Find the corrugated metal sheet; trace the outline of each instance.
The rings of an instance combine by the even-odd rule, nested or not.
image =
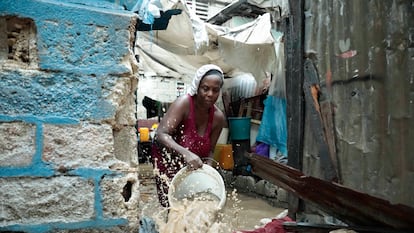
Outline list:
[[[414,206],[414,188],[412,184],[414,180],[414,43],[414,13],[412,0],[373,0],[369,1],[351,0],[307,0],[305,4],[305,53],[314,62],[319,76],[321,92],[320,103],[333,112],[333,129],[341,183],[348,187],[397,203]],[[305,126],[303,170],[306,174],[321,177],[318,149],[309,123]]]

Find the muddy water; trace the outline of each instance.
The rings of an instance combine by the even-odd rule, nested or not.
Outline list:
[[[152,174],[152,166],[142,165],[140,175],[140,189],[141,201],[140,205],[141,213],[141,217],[148,217],[156,221],[160,233],[192,232],[215,233],[230,233],[239,230],[251,230],[258,226],[262,226],[261,220],[266,219],[270,219],[275,217],[284,210],[270,205],[264,200],[240,193],[235,190],[228,189],[226,203],[223,209],[219,211],[210,207],[217,206],[214,204],[204,202],[206,201],[191,202],[191,204],[183,204],[179,209],[171,209],[169,212],[164,208],[159,205],[156,193],[156,189]]]
[[[171,208],[168,214],[167,221],[157,221],[159,228],[160,233],[192,232],[217,233],[221,232],[225,233],[220,229],[226,228],[224,223],[219,221],[219,213],[217,208],[219,201],[217,198],[213,199],[206,199],[199,198],[189,201],[186,200]]]
[[[225,217],[224,221],[229,222],[231,226],[233,226],[232,230],[248,230],[255,229],[255,226],[261,226],[261,220],[268,218],[274,218],[281,213],[285,209],[278,208],[270,205],[265,201],[263,199],[250,196],[245,194],[238,193],[236,198],[229,198],[226,200],[226,204],[223,211]],[[227,190],[227,193],[232,192],[232,190]],[[235,218],[231,218],[232,215]]]

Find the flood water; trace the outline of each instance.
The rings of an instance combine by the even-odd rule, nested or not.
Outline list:
[[[262,219],[270,219],[274,218],[281,213],[284,209],[275,207],[269,204],[263,199],[254,197],[248,194],[239,193],[235,190],[227,189],[227,197],[225,207],[219,212],[221,226],[227,228],[222,230],[219,232],[230,233],[239,230],[251,230],[263,225],[261,222]],[[139,177],[140,181],[140,191],[141,203],[140,201],[141,218],[145,217],[153,219],[158,222],[164,219],[166,223],[168,213],[165,208],[159,205],[156,193],[156,188],[153,176],[152,165],[148,164],[141,164],[140,167]],[[158,226],[164,224],[162,221]]]

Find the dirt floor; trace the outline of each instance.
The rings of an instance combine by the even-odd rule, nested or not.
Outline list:
[[[227,190],[228,196],[224,209],[222,210],[224,215],[224,221],[232,227],[228,232],[233,232],[237,230],[250,230],[255,229],[256,226],[262,226],[261,220],[274,218],[284,210],[270,205],[265,200],[244,194],[238,193],[236,191],[235,199],[232,190]],[[157,202],[155,183],[153,177],[152,165],[148,164],[141,164],[139,176],[140,182],[140,193],[141,199],[140,208],[142,217],[150,217],[165,210]]]

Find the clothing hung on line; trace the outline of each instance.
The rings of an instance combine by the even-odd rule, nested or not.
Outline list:
[[[159,115],[159,111],[161,102],[154,100],[146,96],[145,95],[142,101],[143,106],[146,108],[147,112],[147,118],[151,118]]]
[[[209,116],[206,129],[203,135],[198,135],[196,127],[195,114],[194,97],[188,95],[190,102],[190,109],[188,117],[179,126],[173,138],[177,143],[184,147],[189,149],[192,152],[196,154],[201,158],[209,157],[211,150],[211,146],[210,137],[212,129],[215,108],[213,105],[209,110]],[[159,175],[155,176],[156,181],[158,198],[162,206],[166,207],[169,206],[168,201],[168,185],[166,181],[162,180],[160,176],[165,175],[171,180],[180,169],[186,165],[182,156],[182,155],[171,151],[163,146],[155,140],[152,146],[152,159],[154,166],[159,169]]]
[[[163,117],[167,110],[171,104],[172,103],[162,102],[158,101],[150,98],[146,96],[145,95],[142,101],[143,106],[146,108],[147,114],[146,113],[147,119],[150,118],[157,116],[159,117]]]

